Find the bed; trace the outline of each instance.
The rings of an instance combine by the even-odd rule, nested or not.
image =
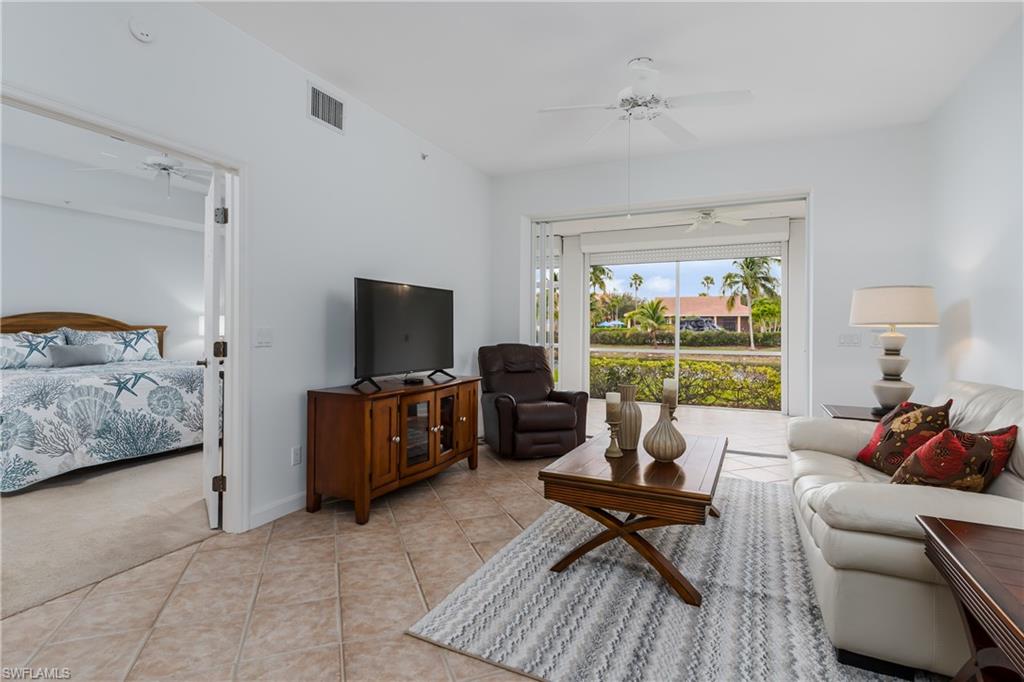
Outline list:
[[[151,348],[145,359],[130,359],[74,367],[29,366],[5,361],[11,367],[0,369],[0,492],[9,493],[73,470],[111,462],[173,451],[203,443],[203,370],[192,361],[162,360],[165,325],[131,325],[110,318],[80,313],[31,313],[0,318],[0,335],[22,332],[54,338],[49,342],[66,343],[62,329],[110,333],[127,341],[156,335],[156,353]],[[28,337],[27,352],[38,362],[41,354]]]

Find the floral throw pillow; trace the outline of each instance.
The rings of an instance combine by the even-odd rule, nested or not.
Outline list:
[[[84,331],[67,328],[63,328],[69,345],[79,346],[86,345],[102,345],[107,347],[107,362],[120,362],[157,360],[162,359],[159,352],[158,337],[156,330],[152,328],[127,331]]]
[[[914,451],[937,434],[949,427],[949,410],[953,400],[949,400],[943,405],[933,407],[909,402],[902,403],[881,419],[868,443],[857,456],[859,462],[888,474],[892,475]]]
[[[950,429],[944,430],[914,451],[894,473],[891,482],[897,484],[909,484],[945,487],[981,493],[1003,470],[1014,446],[1018,429],[1016,425],[998,430],[976,434]]]
[[[0,369],[19,369],[31,367],[51,367],[50,347],[57,345],[65,345],[66,340],[62,330],[57,330],[38,334],[25,332],[0,334]]]

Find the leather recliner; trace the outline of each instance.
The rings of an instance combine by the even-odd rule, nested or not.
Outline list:
[[[480,348],[478,354],[479,366],[482,377],[482,407],[486,442],[498,455],[516,458],[559,457],[584,442],[588,394],[584,392],[555,391],[552,373],[543,348],[521,344],[499,344]]]

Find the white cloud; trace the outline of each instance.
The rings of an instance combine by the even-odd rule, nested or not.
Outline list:
[[[673,295],[675,291],[675,282],[674,278],[669,278],[661,276],[654,276],[645,280],[640,292],[648,292],[659,295]]]

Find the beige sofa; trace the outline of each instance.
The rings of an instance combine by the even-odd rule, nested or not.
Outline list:
[[[859,463],[855,457],[871,436],[874,423],[816,418],[794,418],[789,425],[789,456],[795,513],[828,635],[838,650],[953,676],[968,658],[968,648],[954,600],[946,584],[923,553],[923,532],[914,517],[923,514],[1024,529],[1024,436],[1017,441],[1007,468],[983,494],[948,489],[890,484],[888,475]],[[951,382],[930,402],[937,405],[952,397],[951,426],[973,433],[1015,424],[1024,428],[1024,391],[969,382]]]

